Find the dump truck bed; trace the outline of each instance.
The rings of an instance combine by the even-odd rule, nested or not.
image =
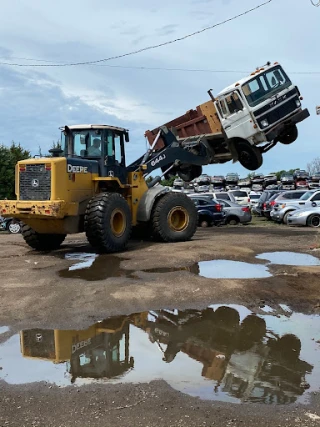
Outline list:
[[[216,141],[218,144],[224,141],[224,140],[221,128],[221,124],[217,114],[215,106],[212,100],[210,100],[198,106],[194,109],[188,110],[185,114],[174,119],[162,125],[174,132],[179,140],[183,142],[191,139],[195,139],[200,136],[204,137],[209,141]],[[159,130],[159,127],[151,130],[146,131],[145,134],[151,146]],[[156,152],[166,146],[160,137],[155,147]]]

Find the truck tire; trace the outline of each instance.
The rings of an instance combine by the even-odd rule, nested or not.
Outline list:
[[[261,167],[263,162],[263,158],[260,149],[255,146],[253,146],[246,141],[240,141],[236,143],[236,147],[238,154],[238,160],[240,164],[244,167],[249,170],[256,170]]]
[[[282,144],[287,145],[288,145],[294,142],[298,137],[298,129],[296,125],[290,127],[285,133],[279,136],[279,140]]]
[[[182,165],[180,169],[177,172],[178,175],[183,181],[188,182],[189,182],[198,177],[202,174],[202,166],[196,165],[184,166]]]
[[[191,239],[196,231],[198,220],[198,215],[196,207],[191,199],[183,193],[167,193],[154,203],[151,217],[153,236],[156,240],[167,242],[173,242],[186,241]]]
[[[48,251],[57,249],[60,247],[66,236],[65,234],[48,234],[50,233],[42,234],[38,233],[29,226],[23,223],[21,233],[26,243],[32,248],[39,251]]]
[[[101,193],[93,197],[89,202],[85,213],[84,224],[84,229],[88,240],[92,247],[101,253],[110,252],[116,252],[124,250],[130,237],[132,228],[131,212],[128,204],[124,198],[118,193]]]

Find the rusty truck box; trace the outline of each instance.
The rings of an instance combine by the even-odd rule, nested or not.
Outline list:
[[[221,136],[221,124],[217,114],[215,106],[212,100],[211,100],[198,106],[194,109],[188,110],[185,114],[170,121],[164,124],[169,130],[172,130],[176,133],[179,140],[183,140],[189,137],[204,135]],[[152,130],[146,130],[145,135],[151,146],[159,130],[159,127]],[[163,140],[160,137],[154,149],[157,151],[163,148],[164,144]]]

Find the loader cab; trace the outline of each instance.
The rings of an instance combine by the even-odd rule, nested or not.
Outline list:
[[[125,185],[127,178],[124,143],[129,141],[128,131],[126,129],[104,125],[76,125],[74,126],[64,126],[61,130],[61,147],[62,155],[69,159],[82,159],[81,165],[84,165],[83,161],[87,161],[97,165],[100,177],[117,177]]]

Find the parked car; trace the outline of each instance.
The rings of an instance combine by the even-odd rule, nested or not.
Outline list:
[[[320,206],[320,190],[309,190],[304,193],[300,198],[296,199],[285,200],[281,200],[275,204],[274,208],[274,212],[271,214],[272,218],[279,222],[287,223],[288,215],[293,211],[297,209],[302,209],[312,207]]]
[[[221,192],[207,192],[201,193],[201,196],[204,196],[209,197],[215,199],[219,199],[232,201],[232,202],[236,203],[236,202],[235,198],[232,193],[227,192],[223,191],[219,191]]]
[[[259,198],[260,200],[261,193],[251,191],[249,194],[250,200],[250,204],[248,205],[252,208],[256,206],[258,202]]]
[[[237,203],[241,204],[242,205],[248,205],[250,202],[250,200],[248,192],[243,190],[230,190],[228,193],[233,195]]]
[[[295,171],[294,170],[293,176],[296,181],[309,179],[310,176],[308,172],[304,170],[299,169]]]
[[[3,230],[8,231],[13,234],[17,234],[21,232],[21,228],[22,228],[21,224],[22,223],[14,218],[6,218],[0,217],[0,230]]]
[[[266,190],[262,192],[257,204],[254,208],[254,210],[258,215],[262,216],[262,214],[263,204],[269,200],[274,194],[279,194],[280,192],[280,190]]]
[[[313,208],[303,209],[299,209],[293,212],[289,213],[287,221],[288,225],[310,226],[316,228],[320,228],[320,207],[315,207]]]
[[[226,216],[226,212],[224,212],[222,205],[212,198],[208,197],[201,196],[195,195],[188,195],[194,202],[197,208],[198,212],[198,226],[205,227],[215,225],[219,225],[225,222]]]
[[[296,189],[309,189],[309,184],[307,180],[298,180],[300,181],[296,181]]]
[[[276,202],[279,202],[285,200],[296,200],[303,196],[307,191],[308,190],[292,190],[290,191],[285,191],[277,195],[276,199]]]
[[[251,212],[249,206],[244,206],[229,201],[217,199],[217,200],[223,207],[223,209],[226,213],[226,218],[225,220],[226,224],[235,225],[240,223],[245,224],[251,222],[252,218]]]
[[[277,193],[275,193],[267,200],[263,203],[261,210],[261,214],[268,219],[270,219],[270,214],[273,209],[273,208],[276,203],[276,198],[280,195]]]
[[[252,184],[252,191],[257,192],[261,192],[263,191],[263,187],[262,184]]]
[[[310,190],[313,189],[320,189],[320,182],[317,182],[309,181],[308,184]]]
[[[316,172],[312,174],[310,178],[311,180],[312,181],[318,183],[320,182],[320,172]]]

